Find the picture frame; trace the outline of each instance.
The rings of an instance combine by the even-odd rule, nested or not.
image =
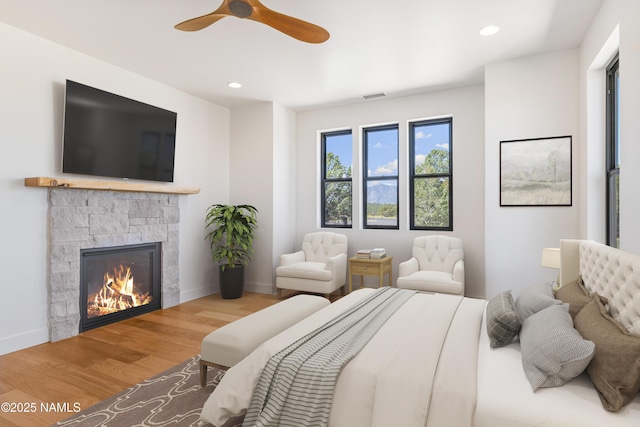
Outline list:
[[[572,136],[556,136],[552,137],[500,141],[500,206],[572,206]]]

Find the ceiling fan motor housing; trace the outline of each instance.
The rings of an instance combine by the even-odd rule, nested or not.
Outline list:
[[[252,14],[253,10],[252,6],[246,2],[241,0],[233,0],[228,4],[229,9],[234,16],[241,18],[247,18]]]
[[[285,34],[298,40],[310,43],[321,43],[325,41],[329,38],[329,34],[327,30],[314,24],[272,10],[265,6],[258,0],[224,0],[222,4],[217,9],[210,13],[184,21],[176,25],[175,28],[182,31],[198,31],[203,29],[226,17],[233,16],[239,18],[246,18],[269,26]]]

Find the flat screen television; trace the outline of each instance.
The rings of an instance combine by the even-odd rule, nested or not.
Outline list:
[[[173,112],[72,81],[67,80],[65,93],[62,168],[63,173],[168,182],[174,182],[174,168],[176,120],[177,114]]]

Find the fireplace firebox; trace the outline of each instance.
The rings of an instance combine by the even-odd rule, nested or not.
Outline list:
[[[81,249],[80,282],[80,332],[85,331],[159,309],[161,305],[161,242],[103,248]]]

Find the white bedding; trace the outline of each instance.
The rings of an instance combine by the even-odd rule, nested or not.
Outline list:
[[[640,396],[617,413],[608,412],[603,408],[593,384],[586,372],[560,387],[542,388],[533,392],[523,370],[519,343],[515,343],[499,348],[491,348],[483,319],[478,356],[478,394],[473,427],[532,427],[536,426],[557,427],[640,427]]]
[[[560,387],[542,388],[534,392],[523,371],[520,345],[515,343],[499,348],[491,348],[486,330],[484,311],[486,301],[447,295],[418,294],[389,320],[369,343],[344,369],[337,383],[329,427],[385,427],[389,426],[416,427],[464,426],[483,427],[640,427],[640,395],[616,413],[605,411],[587,372]],[[204,406],[201,419],[219,427],[229,418],[242,414],[249,405],[252,392],[262,368],[271,356],[290,343],[323,324],[348,306],[376,290],[364,288],[344,297],[268,341],[241,362],[229,370]],[[579,272],[578,241],[562,241],[561,284],[576,278]],[[448,326],[449,337],[443,346],[435,345],[443,330],[436,327],[447,314],[446,308],[457,302],[470,306]],[[636,325],[640,306],[640,299],[619,298],[621,306],[632,304],[630,310],[617,310],[628,318],[630,325]],[[593,264],[598,265],[610,258],[611,250],[604,248]],[[640,272],[640,257],[626,258],[621,258],[626,269],[631,262]],[[625,280],[640,283],[640,274],[625,275]],[[628,293],[628,287],[617,291],[622,297]],[[433,366],[441,361],[436,374]]]
[[[399,426],[408,427],[471,426],[476,395],[476,357],[485,301],[450,295],[416,294],[396,312],[367,345],[343,370],[337,382],[329,423],[329,427],[376,427]],[[326,322],[345,307],[368,295],[374,289],[363,289],[354,292],[318,312],[268,341],[246,358],[228,371],[203,408],[201,419],[217,426],[222,425],[228,418],[242,414],[249,404],[253,388],[257,382],[262,367],[271,356],[293,341]],[[459,315],[451,317],[456,310]]]

